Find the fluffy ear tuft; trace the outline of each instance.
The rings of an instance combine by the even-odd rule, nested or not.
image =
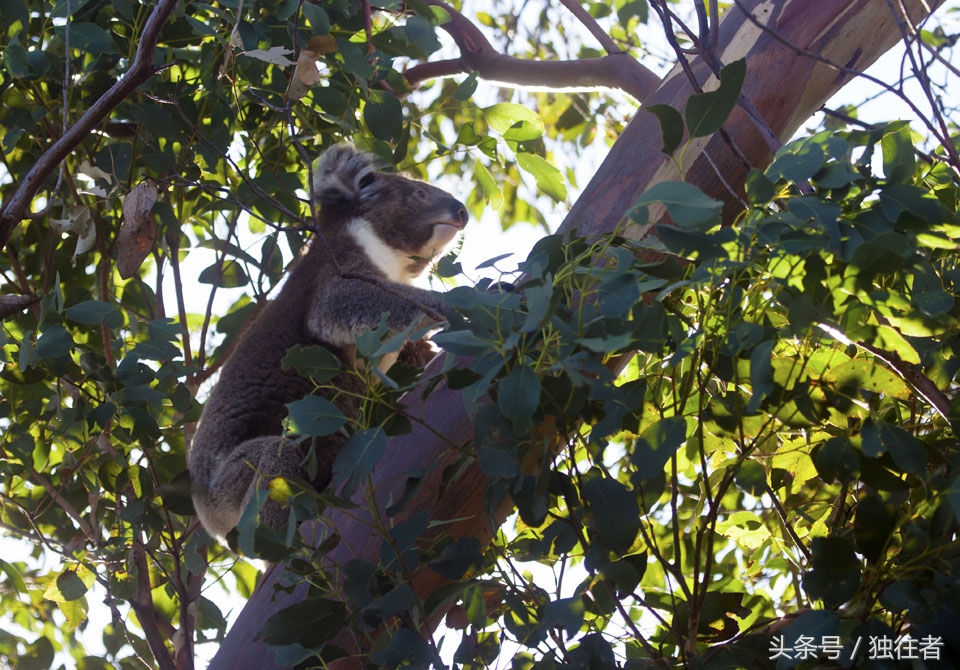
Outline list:
[[[313,196],[316,203],[325,204],[354,201],[375,171],[373,156],[346,144],[338,144],[324,152],[318,160],[314,171]]]

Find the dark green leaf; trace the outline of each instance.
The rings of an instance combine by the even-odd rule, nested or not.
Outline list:
[[[668,155],[672,155],[682,141],[684,132],[684,125],[683,118],[679,111],[668,105],[662,104],[657,104],[645,108],[657,117],[660,125],[663,141],[662,152]]]
[[[332,403],[321,397],[312,395],[287,404],[290,429],[291,432],[301,436],[323,436],[335,433],[346,423],[346,418]]]
[[[751,169],[746,178],[746,192],[748,200],[752,205],[759,206],[765,205],[772,201],[776,194],[775,187],[773,183],[761,172],[755,169]]]
[[[587,506],[587,526],[598,535],[600,540],[609,550],[619,554],[625,553],[632,545],[640,529],[640,512],[636,497],[624,486],[614,479],[597,475],[591,477],[584,482],[581,489],[581,495]]]
[[[853,481],[859,476],[860,470],[859,459],[847,437],[832,437],[814,451],[813,458],[814,464],[821,478],[828,483],[838,482],[843,483],[849,483]]]
[[[333,485],[340,488],[342,495],[349,497],[361,485],[380,459],[386,449],[387,444],[386,435],[381,427],[366,429],[351,436],[338,452],[333,464]]]
[[[764,173],[771,182],[776,182],[782,179],[794,182],[803,182],[810,179],[820,171],[826,159],[824,152],[820,144],[812,138],[802,138],[791,142],[781,148],[773,162]]]
[[[483,560],[481,543],[476,538],[466,537],[458,539],[452,544],[446,546],[439,557],[430,563],[429,567],[448,580],[459,580],[470,570],[478,568]]]
[[[87,586],[80,577],[75,570],[68,569],[58,575],[57,580],[57,588],[65,601],[70,601],[80,599],[88,590]]]
[[[861,566],[856,556],[853,543],[849,538],[836,536],[813,538],[811,545],[813,569],[804,575],[803,586],[809,597],[815,600],[822,600],[827,607],[835,607],[840,606],[855,595],[860,584]]]
[[[948,499],[952,506],[957,523],[960,524],[960,475],[956,475],[951,482],[947,494]]]
[[[497,394],[497,401],[500,411],[513,425],[516,431],[521,432],[526,431],[531,424],[535,412],[539,403],[541,392],[540,382],[535,372],[529,365],[522,364],[514,367],[510,372],[500,383]]]
[[[36,352],[40,359],[44,361],[49,361],[68,355],[74,344],[73,340],[69,332],[62,325],[56,325],[46,328],[36,344]]]
[[[346,620],[346,609],[342,602],[325,598],[311,597],[284,609],[269,617],[263,625],[257,636],[271,645],[283,645],[299,643],[306,647],[317,646],[337,633]]]
[[[319,35],[327,35],[330,31],[330,20],[328,15],[324,9],[317,4],[313,3],[301,3],[298,5],[304,17],[308,20],[309,24],[312,29],[312,34]]]
[[[768,489],[766,469],[761,464],[753,460],[744,460],[737,469],[734,477],[738,487],[754,496],[758,497],[767,492]]]
[[[332,379],[340,372],[342,365],[339,359],[327,349],[319,345],[302,345],[298,344],[288,350],[281,363],[283,369],[294,369],[302,376],[311,378],[316,384],[322,384]]]
[[[892,223],[896,223],[902,213],[907,212],[912,214],[926,222],[938,222],[948,217],[936,196],[918,187],[906,184],[892,184],[881,189],[879,197],[881,210],[885,218]]]
[[[116,46],[110,34],[102,28],[92,23],[72,22],[69,26],[71,47],[92,54],[107,54],[116,53]],[[67,26],[56,26],[56,32],[62,41]]]
[[[28,51],[18,44],[14,43],[5,44],[3,55],[3,65],[15,79],[28,80],[37,79],[46,75],[50,68],[50,63],[43,51],[36,49]]]
[[[570,636],[575,635],[579,630],[583,622],[585,611],[582,599],[577,596],[569,598],[563,598],[549,602],[544,605],[541,624],[548,628],[558,628],[565,631]]]
[[[434,25],[425,17],[419,15],[415,15],[408,18],[405,25],[407,35],[411,43],[416,46],[419,52],[418,57],[422,60],[440,48],[441,44],[437,36]]]
[[[691,138],[706,136],[720,129],[736,105],[746,75],[746,63],[744,58],[729,64],[721,70],[719,87],[714,91],[691,96],[685,108],[685,120]]]
[[[752,389],[752,394],[746,409],[747,413],[753,413],[758,410],[762,401],[774,390],[773,371],[771,355],[776,343],[771,339],[758,344],[751,353],[750,360],[750,378]]]
[[[682,228],[704,230],[719,222],[719,216],[722,209],[722,203],[706,196],[699,188],[691,184],[684,182],[663,181],[656,184],[647,190],[636,202],[635,206],[647,205],[656,202],[664,203],[671,218]]]
[[[889,132],[884,135],[881,141],[881,146],[883,158],[883,171],[889,182],[908,183],[912,181],[916,163],[915,151],[908,122],[895,127]]]
[[[905,430],[897,426],[883,422],[878,422],[868,419],[864,424],[862,431],[862,447],[864,455],[870,458],[877,458],[889,452],[897,466],[906,472],[918,475],[924,474],[926,463],[926,454],[924,444]]]
[[[78,303],[64,310],[64,316],[74,322],[90,325],[99,325],[103,323],[110,328],[119,328],[123,322],[123,316],[114,304],[92,300]]]
[[[389,142],[398,141],[402,134],[403,122],[402,106],[398,98],[393,94],[383,91],[373,91],[363,110],[364,120],[373,135],[378,139]]]
[[[246,273],[238,262],[231,260],[227,260],[220,263],[216,263],[208,267],[201,271],[197,279],[201,283],[209,284],[224,288],[235,288],[244,286],[249,283],[249,279]]]
[[[476,90],[478,83],[478,73],[474,70],[460,83],[452,95],[454,99],[462,102],[468,100]]]
[[[631,454],[631,462],[636,470],[632,480],[634,486],[652,479],[663,472],[666,465],[679,448],[687,440],[687,428],[685,419],[681,417],[668,417],[657,422],[646,428],[637,441]]]

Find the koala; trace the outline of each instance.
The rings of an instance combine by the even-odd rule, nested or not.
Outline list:
[[[319,207],[318,234],[288,274],[281,289],[243,333],[225,365],[203,411],[187,457],[195,509],[206,530],[221,541],[234,528],[257,487],[276,477],[307,480],[304,448],[282,436],[287,404],[315,391],[313,384],[292,370],[284,370],[280,364],[290,346],[317,343],[339,357],[344,366],[354,366],[357,334],[379,325],[384,314],[390,331],[434,324],[443,306],[443,294],[410,285],[437,255],[467,224],[466,206],[446,192],[418,180],[376,171],[372,156],[340,144],[323,153],[314,171],[313,198]],[[314,441],[319,474],[310,483],[319,491],[329,483],[333,460],[346,436],[334,435]],[[356,396],[364,393],[360,376],[343,372],[331,381],[340,399],[330,398],[347,417],[357,412]],[[399,356],[422,366],[432,353],[427,342],[407,342]],[[281,505],[268,500],[261,509],[261,522],[279,529],[288,516]]]

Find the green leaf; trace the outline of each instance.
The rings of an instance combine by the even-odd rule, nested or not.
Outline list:
[[[705,230],[718,222],[723,204],[709,197],[694,185],[684,182],[664,181],[656,184],[647,190],[637,201],[634,206],[645,206],[655,202],[663,203],[671,217],[681,228],[688,229]]]
[[[300,10],[309,23],[311,29],[311,33],[315,35],[327,35],[330,31],[330,20],[328,15],[324,9],[317,4],[313,3],[299,3]]]
[[[511,422],[518,433],[528,430],[532,422],[533,416],[539,403],[541,392],[541,385],[536,373],[529,365],[523,364],[514,367],[510,372],[500,383],[498,388],[497,401],[501,413]]]
[[[742,462],[736,471],[734,477],[735,481],[740,488],[753,496],[758,497],[767,492],[768,488],[767,483],[767,474],[765,469],[760,463],[749,459]]]
[[[593,474],[581,486],[581,495],[587,506],[587,516],[586,525],[599,536],[600,541],[611,551],[618,554],[624,554],[632,546],[640,528],[640,511],[635,495],[621,483],[611,478]]]
[[[197,279],[201,283],[209,284],[224,288],[235,288],[244,286],[249,283],[249,279],[243,268],[238,262],[231,260],[226,260],[221,263],[215,263],[202,270]]]
[[[468,100],[476,90],[478,85],[478,72],[473,71],[461,82],[452,94],[452,97],[456,100],[462,102]]]
[[[90,325],[98,325],[102,323],[111,328],[119,328],[123,322],[123,316],[114,304],[92,300],[78,303],[64,310],[64,316],[74,322]]]
[[[281,365],[284,370],[293,369],[302,376],[310,378],[315,384],[322,384],[334,378],[342,370],[342,363],[336,356],[324,347],[319,345],[302,345],[298,344],[289,349],[282,360]]]
[[[822,380],[840,389],[847,388],[861,389],[874,393],[880,393],[908,401],[912,396],[912,392],[902,378],[885,368],[867,359],[853,359],[828,369],[822,376]]]
[[[342,486],[340,493],[348,498],[361,485],[373,468],[379,461],[386,449],[387,443],[386,436],[382,428],[377,427],[370,429],[366,429],[351,436],[338,452],[333,464],[333,483],[336,488]]]
[[[562,174],[559,170],[544,159],[534,154],[524,153],[518,153],[516,157],[518,166],[535,177],[537,188],[556,201],[561,202],[565,200],[567,195],[567,190]]]
[[[470,537],[463,537],[458,539],[452,544],[446,546],[441,553],[440,557],[430,562],[429,567],[448,580],[459,580],[469,571],[480,567],[483,561],[482,547],[478,539]]]
[[[117,52],[116,46],[110,33],[95,24],[80,22],[69,23],[71,48],[77,49],[92,54],[112,54]],[[59,38],[63,41],[66,26],[57,26],[55,30]]]
[[[747,197],[750,204],[757,206],[765,205],[771,202],[776,195],[775,186],[765,174],[754,168],[750,170],[746,178],[745,184]]]
[[[764,173],[770,181],[775,183],[782,179],[792,182],[804,182],[815,176],[820,170],[824,164],[826,157],[820,144],[812,138],[802,138],[793,141],[782,147],[771,164]]]
[[[406,33],[411,43],[416,46],[419,53],[418,57],[422,60],[442,47],[437,35],[435,28],[432,22],[423,16],[415,15],[408,18],[405,24]]]
[[[881,141],[881,145],[883,160],[883,171],[888,181],[898,183],[908,183],[912,182],[916,164],[915,150],[913,144],[909,123],[895,124],[894,129],[884,135]]]
[[[665,104],[659,104],[646,107],[647,111],[653,113],[658,119],[661,128],[661,132],[663,140],[662,153],[672,155],[682,141],[684,132],[684,125],[683,118],[679,112],[674,108]]]
[[[538,128],[542,134],[544,127],[543,121],[537,113],[528,107],[514,103],[498,103],[481,110],[488,124],[496,131],[502,135],[518,123],[527,122]]]
[[[542,626],[552,629],[559,628],[563,630],[570,636],[576,635],[579,631],[584,619],[585,609],[583,601],[578,595],[573,597],[557,599],[545,604],[540,622]]]
[[[347,419],[334,405],[324,398],[317,396],[311,395],[302,399],[287,404],[288,412],[289,432],[302,436],[323,436],[333,434],[345,425]]]
[[[828,483],[838,482],[846,484],[856,480],[860,473],[859,459],[848,438],[844,436],[832,437],[814,451],[813,458],[814,464],[821,478]]]
[[[608,393],[599,399],[603,400],[603,417],[595,423],[590,432],[590,441],[602,445],[607,444],[607,438],[623,429],[624,425],[628,423],[635,423],[643,405],[646,388],[646,382],[642,378],[628,381],[619,386],[610,387]]]
[[[365,105],[363,111],[364,120],[374,137],[383,141],[392,142],[399,141],[403,130],[403,116],[401,103],[395,95],[381,90],[374,90]]]
[[[14,78],[22,80],[31,80],[38,79],[46,75],[50,69],[50,62],[42,50],[35,49],[28,52],[20,44],[10,43],[5,46],[2,59],[4,67]]]
[[[69,354],[74,344],[74,342],[69,332],[61,325],[56,325],[46,328],[36,343],[36,352],[40,359],[44,361],[49,361],[60,358]]]
[[[758,410],[762,401],[774,391],[773,369],[771,355],[776,343],[771,339],[758,344],[751,353],[750,360],[750,379],[752,390],[752,394],[746,408],[747,414],[752,414]]]
[[[885,218],[892,223],[897,223],[901,214],[908,212],[928,223],[937,223],[950,217],[949,216],[935,195],[915,186],[907,184],[892,184],[883,188],[879,193],[880,208]]]
[[[64,570],[56,579],[57,588],[65,601],[70,601],[79,599],[88,592],[88,587],[80,577],[75,570]]]
[[[719,87],[713,91],[690,96],[685,108],[685,120],[691,138],[706,136],[720,129],[729,116],[735,106],[745,79],[746,69],[745,59],[739,59],[721,69]]]
[[[687,426],[684,417],[669,417],[658,421],[645,429],[636,443],[630,457],[631,461],[636,471],[630,480],[635,487],[663,473],[665,467],[671,458],[687,439]]]
[[[0,558],[0,570],[6,577],[5,583],[10,590],[19,597],[28,593],[26,584],[22,574],[16,566]]]

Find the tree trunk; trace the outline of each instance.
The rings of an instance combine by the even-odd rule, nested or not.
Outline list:
[[[892,15],[890,7],[900,4],[869,0],[820,0],[816,4],[797,0],[742,0],[724,14],[716,39],[716,54],[724,64],[746,57],[747,75],[742,92],[780,141],[786,141],[827,99],[901,39],[901,17]],[[411,434],[390,440],[390,455],[374,470],[373,483],[379,519],[388,504],[401,498],[409,473],[428,469],[416,495],[390,523],[400,523],[417,511],[430,510],[433,521],[458,520],[440,527],[444,533],[489,542],[494,532],[484,508],[485,478],[476,464],[469,465],[453,482],[445,481],[446,468],[457,462],[461,447],[469,444],[474,431],[458,393],[441,385],[425,399],[415,395],[407,400],[410,414],[422,418],[430,427],[416,426]],[[731,189],[741,194],[748,167],[717,133],[686,149],[683,157],[684,175],[662,151],[658,118],[641,108],[622,134],[560,228],[577,230],[581,235],[611,232],[643,191],[659,181],[683,179],[700,187],[709,196],[727,202],[727,213],[734,213],[739,204]],[[264,620],[303,597],[304,589],[273,593],[283,568],[268,570],[210,666],[211,670],[263,669],[280,667],[263,641],[256,638]],[[325,557],[333,580],[342,574],[338,567],[357,557],[377,563],[382,539],[371,514],[361,509],[346,514],[334,511],[321,523],[338,531],[341,543]],[[772,159],[772,151],[759,126],[738,106],[723,128],[750,165],[763,169]],[[643,105],[666,104],[682,111],[687,98],[696,91],[678,65]],[[413,577],[413,588],[421,601],[445,581],[427,568]],[[717,83],[703,59],[696,57],[689,63],[701,86],[709,90]],[[914,22],[941,3],[904,0]],[[342,631],[335,643],[363,654],[362,642],[353,640],[349,631]],[[626,234],[640,237],[649,231],[635,226]],[[494,521],[499,524],[512,509],[500,509]],[[360,667],[360,662],[342,661],[338,667]],[[745,10],[752,13],[761,27],[746,17]],[[363,509],[370,503],[356,499]]]

